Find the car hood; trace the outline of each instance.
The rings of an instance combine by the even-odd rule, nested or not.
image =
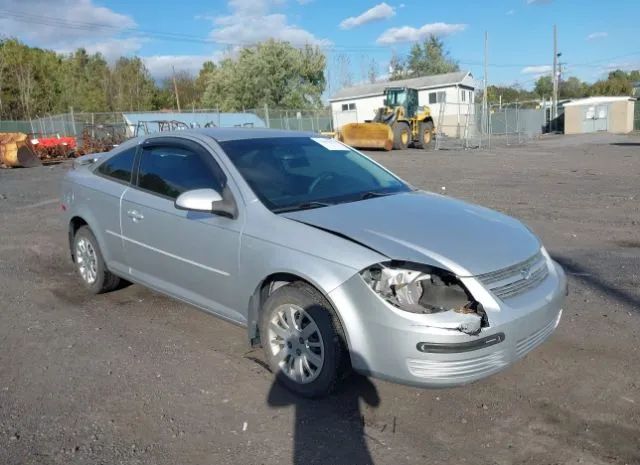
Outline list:
[[[535,254],[541,246],[535,235],[520,222],[508,216],[489,209],[437,194],[420,191],[416,191],[326,207],[285,213],[285,217],[341,235],[375,250],[391,259],[408,261],[444,267],[461,276],[477,275],[497,270],[523,261]]]

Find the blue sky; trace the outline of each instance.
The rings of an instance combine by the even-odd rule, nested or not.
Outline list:
[[[327,52],[331,92],[339,87],[340,70],[348,68],[355,83],[363,79],[370,62],[375,59],[379,76],[386,74],[392,51],[404,56],[413,42],[435,31],[442,36],[452,56],[478,79],[482,79],[483,37],[486,30],[489,34],[489,82],[495,84],[519,84],[529,88],[538,76],[548,72],[552,59],[552,24],[557,23],[559,46],[566,71],[565,76],[574,75],[591,82],[605,75],[610,68],[640,69],[640,45],[637,22],[640,17],[640,0],[505,0],[497,1],[457,0],[437,1],[417,0],[353,1],[305,0],[49,0],[0,0],[0,30],[30,44],[66,52],[82,46],[91,51],[100,51],[110,59],[121,54],[142,56],[155,77],[160,79],[168,74],[172,65],[195,73],[206,58],[216,60],[243,44],[250,44],[272,37],[300,44],[308,42],[318,44]]]

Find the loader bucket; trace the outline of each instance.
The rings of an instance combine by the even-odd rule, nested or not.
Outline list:
[[[365,122],[367,123],[350,123],[341,127],[339,133],[339,140],[352,147],[363,149],[376,149],[391,150],[393,146],[393,133],[390,126],[382,123]]]
[[[27,140],[27,135],[23,133],[0,133],[0,165],[4,165],[8,167],[28,167],[39,166],[41,162],[32,149]]]

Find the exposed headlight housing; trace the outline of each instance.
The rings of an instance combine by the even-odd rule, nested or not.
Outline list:
[[[423,314],[431,314],[452,311],[463,314],[477,313],[486,323],[486,317],[481,305],[475,300],[456,276],[448,271],[432,267],[404,262],[388,262],[372,266],[362,271],[361,276],[371,289],[389,303],[407,312]]]

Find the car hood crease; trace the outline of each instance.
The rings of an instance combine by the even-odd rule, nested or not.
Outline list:
[[[344,236],[369,247],[392,259],[437,265],[447,268],[461,276],[477,275],[497,270],[523,261],[535,254],[541,246],[537,238],[521,222],[499,212],[441,195],[420,191],[416,191],[320,208],[286,213],[285,217]]]

